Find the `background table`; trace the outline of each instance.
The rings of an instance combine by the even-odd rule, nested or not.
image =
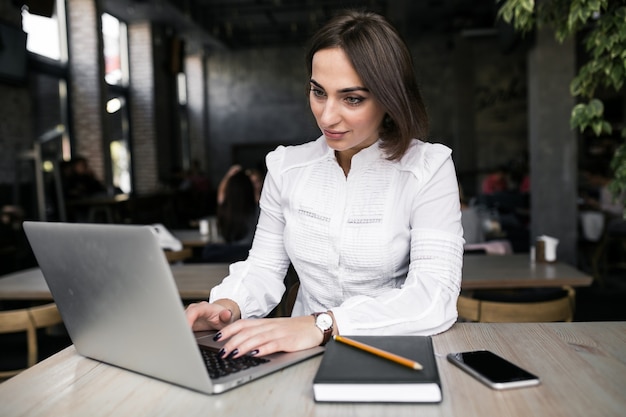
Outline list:
[[[433,338],[435,351],[443,388],[443,402],[439,404],[318,404],[313,401],[312,380],[320,361],[318,357],[219,395],[204,395],[82,357],[71,347],[0,385],[0,415],[5,417],[20,416],[130,416],[134,417],[183,415],[256,416],[363,416],[425,417],[436,416],[524,416],[623,416],[626,409],[626,348],[626,322],[594,323],[508,324],[462,323]],[[541,386],[500,392],[491,390],[445,360],[446,353],[487,348],[540,375]]]
[[[214,216],[210,216],[201,220],[206,220],[208,224],[208,229],[206,234],[200,233],[199,227],[192,229],[175,229],[170,231],[185,247],[198,248],[204,247],[209,243],[224,243],[223,239],[219,234],[217,224],[217,218]]]
[[[208,298],[211,289],[222,281],[228,274],[229,264],[214,263],[208,264],[179,264],[170,266],[172,273],[182,299],[187,300],[198,300]],[[26,270],[6,275],[0,279],[0,299],[11,300],[53,300],[40,268],[32,268]]]
[[[462,289],[496,289],[550,287],[573,286],[587,286],[592,284],[593,277],[584,273],[569,265],[561,262],[551,263],[538,263],[532,262],[528,254],[517,254],[513,255],[470,255],[464,256]]]
[[[212,243],[214,240],[210,234],[202,234],[196,229],[179,229],[175,230],[171,230],[172,235],[179,240],[180,240],[184,247],[198,248],[206,246],[208,243]]]
[[[570,286],[584,286],[592,284],[592,277],[585,274],[568,265],[560,263],[552,264],[532,264],[526,255],[510,255],[496,256],[472,255],[464,257],[462,289],[493,289]],[[228,263],[191,263],[171,265],[171,269],[182,298],[186,300],[207,298],[212,288],[228,275]],[[53,300],[39,267],[6,275],[0,278],[0,299],[45,300]]]

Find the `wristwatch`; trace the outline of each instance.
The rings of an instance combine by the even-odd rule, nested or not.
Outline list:
[[[331,315],[327,312],[319,312],[311,314],[315,317],[315,325],[322,331],[323,335],[323,340],[320,346],[324,346],[330,339],[333,331],[333,319]]]

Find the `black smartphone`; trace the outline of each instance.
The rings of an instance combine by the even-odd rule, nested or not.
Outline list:
[[[446,356],[448,360],[480,381],[491,388],[500,390],[505,389],[527,387],[537,385],[540,383],[539,377],[518,366],[498,355],[488,350],[478,350],[465,352],[451,353]]]

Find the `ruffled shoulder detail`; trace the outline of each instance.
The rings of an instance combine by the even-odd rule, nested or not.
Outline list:
[[[266,163],[268,171],[281,174],[286,171],[292,168],[299,167],[311,164],[330,155],[334,157],[332,151],[327,145],[323,135],[316,140],[299,145],[286,146],[280,145],[275,150],[270,152],[266,157]]]
[[[411,143],[405,154],[399,162],[400,169],[412,172],[421,183],[426,182],[445,164],[451,159],[452,150],[446,146],[442,144],[425,142],[415,139]]]

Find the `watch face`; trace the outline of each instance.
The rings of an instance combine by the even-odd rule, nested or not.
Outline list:
[[[332,318],[328,313],[323,313],[319,315],[318,315],[316,319],[316,325],[321,329],[326,330],[331,328],[333,323]]]

